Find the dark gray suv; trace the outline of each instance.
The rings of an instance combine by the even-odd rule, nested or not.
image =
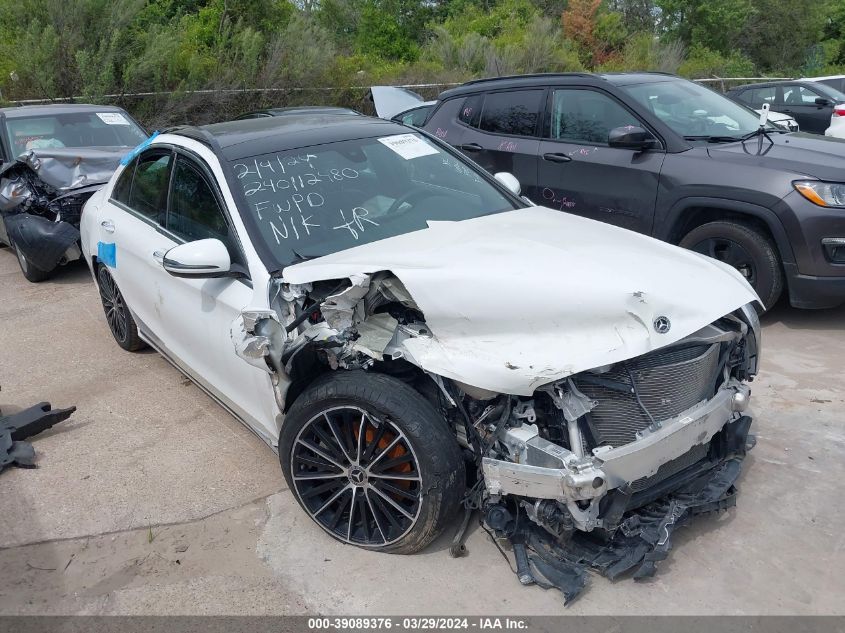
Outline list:
[[[471,82],[444,92],[422,129],[455,146],[491,172],[512,172],[522,184],[522,193],[537,204],[608,222],[698,251],[737,267],[770,308],[786,288],[792,306],[804,308],[829,308],[845,302],[845,143],[833,138],[787,132],[770,124],[761,130],[757,113],[711,90],[675,76],[660,73],[592,74],[573,73],[507,77]]]

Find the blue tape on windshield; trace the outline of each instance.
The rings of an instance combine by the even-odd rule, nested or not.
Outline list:
[[[159,134],[156,130],[152,135],[133,149],[122,158],[120,162],[122,166],[128,165],[140,153],[148,147]]]
[[[113,269],[116,268],[116,243],[110,243],[98,242],[97,247],[98,255],[97,253],[98,261],[103,263],[108,267]]]

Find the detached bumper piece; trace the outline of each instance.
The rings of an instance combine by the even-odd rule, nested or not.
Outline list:
[[[14,465],[25,468],[34,468],[35,451],[32,445],[24,440],[40,433],[67,419],[75,411],[76,407],[53,410],[50,403],[43,402],[39,404],[9,416],[0,416],[0,472],[10,465]]]
[[[754,437],[748,434],[752,418],[745,416],[727,426],[713,441],[710,450],[724,457],[718,462],[705,462],[695,465],[664,482],[664,486],[672,486],[671,492],[666,492],[656,500],[646,500],[627,486],[616,491],[603,509],[604,530],[590,532],[576,531],[564,542],[529,520],[516,520],[505,534],[498,530],[500,536],[506,535],[512,544],[517,564],[517,574],[522,585],[536,584],[546,589],[554,587],[563,593],[565,605],[575,599],[587,585],[587,571],[592,570],[612,580],[632,571],[634,580],[649,578],[655,574],[658,563],[666,558],[672,546],[671,538],[674,531],[697,516],[724,511],[735,506],[738,491],[734,484],[739,476],[746,451],[754,446]]]
[[[71,224],[63,221],[55,222],[40,216],[24,213],[5,217],[7,230],[12,242],[21,250],[31,264],[42,271],[49,272],[56,268],[69,248],[75,244],[80,238],[80,231]]]

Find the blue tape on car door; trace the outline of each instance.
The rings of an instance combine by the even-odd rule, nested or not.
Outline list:
[[[122,158],[120,162],[121,166],[126,166],[140,153],[150,145],[159,134],[156,130],[152,135],[133,149]]]
[[[111,268],[116,268],[116,243],[110,243],[98,242],[97,248],[98,252],[98,260]]]

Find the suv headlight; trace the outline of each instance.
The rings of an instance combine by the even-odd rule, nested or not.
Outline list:
[[[794,188],[804,197],[815,204],[824,207],[845,207],[845,184],[841,183],[833,183],[818,181],[795,181],[793,184]]]

